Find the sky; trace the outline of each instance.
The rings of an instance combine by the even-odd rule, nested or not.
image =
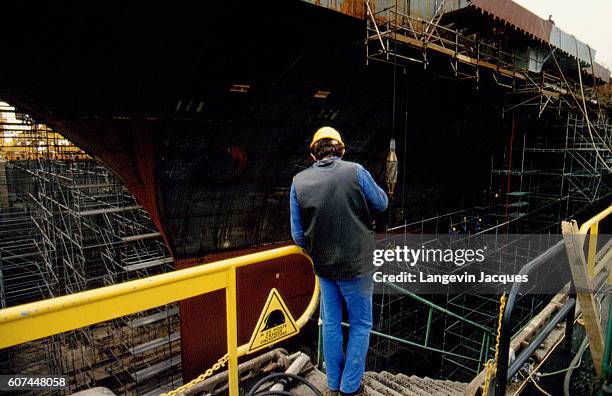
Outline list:
[[[575,36],[580,40],[590,45],[592,49],[596,50],[596,61],[603,64],[612,70],[612,0],[513,0],[546,20],[552,13],[552,18],[556,25],[566,32]]]

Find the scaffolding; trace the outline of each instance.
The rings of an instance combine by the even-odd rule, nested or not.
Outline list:
[[[9,104],[0,102],[0,301],[2,308],[82,291],[166,272],[174,269],[172,258],[148,215],[110,171],[92,159],[51,128],[36,122],[26,115],[17,113]],[[0,357],[3,373],[69,375],[68,393],[96,386],[105,386],[119,393],[154,394],[181,384],[180,331],[178,305],[173,304],[28,343],[11,348]]]
[[[609,167],[612,166],[612,151],[610,151],[612,135],[612,124],[605,122],[599,122],[594,125],[601,135],[594,141],[588,133],[589,125],[583,116],[568,113],[564,121],[556,120],[546,127],[546,133],[536,130],[540,125],[534,121],[535,126],[523,125],[520,139],[511,139],[501,158],[492,163],[490,192],[507,199],[498,199],[495,213],[502,219],[527,219],[531,225],[536,221],[543,227],[560,224],[561,220],[574,217],[588,207],[608,198],[612,193],[612,186]]]
[[[602,200],[612,194],[612,130],[609,73],[594,61],[591,47],[562,32],[575,48],[556,48],[550,43],[535,40],[525,32],[517,30],[508,22],[450,0],[439,0],[430,3],[423,9],[399,2],[378,10],[372,8],[378,3],[365,0],[366,35],[366,62],[383,62],[392,65],[393,69],[419,65],[436,73],[476,87],[487,84],[492,85],[500,100],[496,101],[502,118],[511,118],[511,134],[505,150],[491,159],[491,178],[487,196],[483,203],[490,211],[481,215],[498,217],[491,227],[508,227],[507,232],[540,232],[554,226]]]
[[[365,40],[366,62],[384,62],[395,68],[420,67],[477,88],[484,83],[485,74],[500,98],[500,118],[511,118],[511,135],[505,149],[491,159],[490,182],[479,207],[467,208],[410,223],[392,226],[378,243],[383,244],[395,234],[464,235],[468,238],[486,233],[501,234],[560,234],[560,221],[577,217],[609,199],[612,192],[612,123],[610,119],[610,97],[603,94],[606,82],[595,76],[591,51],[587,46],[591,65],[544,44],[534,43],[535,48],[521,48],[528,40],[506,23],[491,21],[481,29],[473,26],[475,21],[457,12],[457,2],[446,0],[425,3],[431,7],[426,17],[418,10],[411,16],[410,3],[391,2],[388,7],[373,9],[374,2],[365,0],[366,35]],[[499,296],[469,294],[416,296],[389,283],[375,300],[375,323],[368,364],[372,369],[400,372],[420,368],[419,375],[432,375],[461,381],[472,379],[494,353],[494,337],[499,309]],[[547,304],[550,296],[526,294],[518,300],[516,332]],[[512,260],[519,265],[533,259],[543,249],[534,245],[534,249],[517,251]]]
[[[420,371],[415,374],[443,377],[461,381],[470,380],[479,373],[495,351],[495,335],[499,310],[499,296],[491,294],[481,295],[468,291],[434,295],[415,294],[406,287],[391,283],[383,285],[374,301],[375,322],[368,363],[373,370],[385,370],[393,372],[414,372],[416,366]],[[421,247],[421,242],[413,246],[415,235],[425,235],[425,246],[448,241],[443,235],[451,236],[462,246],[472,238],[477,242],[486,233],[501,235],[522,227],[516,224],[516,218],[506,221],[493,214],[496,206],[482,206],[475,208],[464,209],[389,228],[386,234],[379,237],[376,246],[393,248],[403,240],[403,245],[417,249]],[[488,266],[496,262],[500,273],[504,273],[503,268],[509,264],[519,267],[533,259],[559,239],[554,233],[547,235],[544,229],[536,244],[526,239],[521,245],[521,238],[512,239],[514,246],[510,249],[502,244],[498,247],[490,245],[487,255]],[[526,294],[517,301],[516,310],[518,319],[513,331],[517,331],[548,303],[546,295]],[[386,267],[385,273],[399,273],[406,270],[400,263],[398,268]]]
[[[372,9],[372,0],[366,0],[366,61],[384,62],[395,65],[420,64],[426,69],[435,65],[437,71],[459,80],[471,80],[478,86],[485,72],[490,74],[497,85],[509,94],[503,114],[522,106],[537,106],[539,115],[548,108],[554,108],[559,112],[566,110],[576,110],[576,106],[596,103],[601,106],[609,103],[610,97],[605,95],[606,90],[602,86],[609,82],[601,80],[600,65],[593,66],[591,49],[587,46],[590,63],[564,55],[550,44],[533,43],[533,49],[525,44],[516,45],[520,38],[507,23],[496,27],[492,25],[483,33],[474,25],[474,21],[461,15],[461,5],[452,0],[438,0],[431,4],[437,4],[430,17],[417,13],[413,15],[398,2],[378,11]]]

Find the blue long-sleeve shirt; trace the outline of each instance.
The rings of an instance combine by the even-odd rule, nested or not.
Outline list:
[[[373,209],[380,212],[384,211],[387,207],[388,203],[388,198],[386,194],[376,183],[369,172],[363,166],[359,165],[358,172],[358,182],[369,206]],[[300,208],[294,183],[292,183],[290,193],[291,234],[293,239],[296,244],[304,248],[306,247],[306,243],[301,219]]]

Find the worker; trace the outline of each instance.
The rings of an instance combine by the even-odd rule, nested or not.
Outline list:
[[[294,177],[290,192],[291,233],[296,244],[306,249],[313,261],[315,273],[319,279],[321,290],[321,308],[323,323],[323,347],[329,395],[356,395],[362,391],[361,381],[364,373],[372,321],[373,266],[372,261],[375,242],[371,219],[371,210],[384,211],[388,204],[387,195],[376,183],[368,171],[359,164],[342,160],[345,150],[345,145],[338,131],[330,127],[322,127],[315,133],[310,146],[310,155],[315,162],[312,166],[300,172]],[[343,350],[343,335],[341,325],[343,299],[346,304],[350,327],[346,354]]]

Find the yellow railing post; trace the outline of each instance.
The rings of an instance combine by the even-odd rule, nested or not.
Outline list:
[[[229,358],[228,362],[229,384],[229,392],[230,396],[238,396],[238,352],[237,329],[237,317],[236,278],[236,267],[232,267],[227,270],[226,305],[226,313],[227,345]]]
[[[597,251],[598,228],[599,222],[595,222],[591,227],[590,230],[589,243],[587,264],[588,266],[588,272],[590,277],[593,278],[595,274],[595,263]]]

